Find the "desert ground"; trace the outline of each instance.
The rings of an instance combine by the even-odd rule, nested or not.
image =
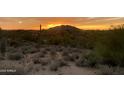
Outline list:
[[[77,65],[80,63],[81,63],[83,56],[87,55],[90,51],[91,50],[85,50],[74,48],[58,46],[52,46],[54,45],[48,46],[42,46],[38,48],[34,45],[33,44],[31,45],[24,46],[17,48],[9,47],[5,57],[3,59],[2,56],[0,61],[1,69],[16,70],[15,72],[13,71],[0,73],[3,74],[15,74],[38,75],[73,75],[78,74],[76,75],[88,74],[86,75],[94,74],[98,74],[99,72],[99,70],[94,68],[84,67],[83,68]],[[86,60],[85,58],[84,60]]]
[[[0,69],[6,69],[6,72],[4,71],[0,73],[0,74],[15,75],[99,75],[103,73],[101,68],[97,67],[89,67],[88,59],[84,57],[87,56],[89,53],[90,55],[91,50],[85,49],[74,48],[51,45],[51,46],[46,45],[38,47],[34,44],[30,44],[26,46],[22,46],[17,48],[9,47],[5,56],[6,57],[2,57],[1,55],[0,64]],[[114,70],[106,66],[104,67],[102,67],[104,71],[105,75],[106,73],[111,74],[113,71]],[[118,74],[117,72],[113,74]],[[123,70],[122,73],[123,75]],[[8,73],[7,71],[8,69]]]

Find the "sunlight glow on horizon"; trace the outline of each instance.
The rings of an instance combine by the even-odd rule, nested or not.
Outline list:
[[[63,24],[48,24],[46,28],[49,28],[57,26],[61,26]]]
[[[3,29],[26,29],[39,30],[40,23],[42,25],[42,29],[46,29],[57,26],[64,25],[69,25],[74,26],[81,29],[91,29],[89,30],[94,29],[92,30],[97,29],[101,30],[104,29],[108,29],[112,26],[110,25],[119,25],[124,24],[124,17],[0,17],[0,27]]]

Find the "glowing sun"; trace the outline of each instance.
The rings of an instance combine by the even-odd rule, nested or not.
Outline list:
[[[19,24],[22,24],[22,21],[18,21]]]
[[[49,24],[48,23],[47,28],[49,28],[62,25],[63,24]]]

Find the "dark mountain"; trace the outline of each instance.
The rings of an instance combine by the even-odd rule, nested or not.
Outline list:
[[[82,30],[78,28],[70,25],[63,25],[54,27],[48,29],[48,31],[80,31]]]

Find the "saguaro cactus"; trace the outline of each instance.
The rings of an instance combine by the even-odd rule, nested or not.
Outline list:
[[[40,30],[41,32],[41,27],[42,27],[40,23]]]

